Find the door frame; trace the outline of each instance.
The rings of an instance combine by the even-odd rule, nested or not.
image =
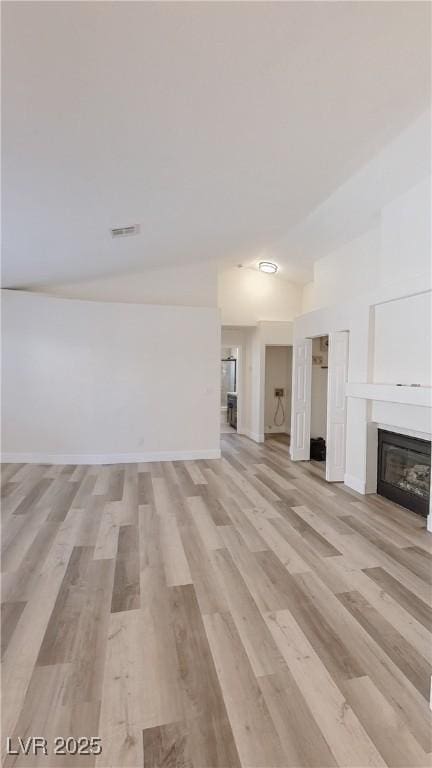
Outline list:
[[[327,397],[326,428],[326,467],[325,478],[327,482],[343,482],[346,468],[346,441],[347,407],[346,386],[348,378],[349,348],[349,331],[338,331],[329,333]]]
[[[243,345],[239,342],[230,345],[237,350],[236,378],[237,400],[237,425],[236,434],[244,434],[244,430],[243,426],[244,422],[244,416],[243,412],[244,406],[243,388],[244,378],[244,362],[245,358]],[[222,434],[220,427],[219,430],[219,440],[221,440]],[[223,409],[221,405],[219,409]]]
[[[294,340],[293,347],[292,378],[291,430],[290,443],[290,456],[293,461],[310,460],[310,431],[311,397],[312,357],[312,339],[308,337]]]
[[[291,379],[288,377],[286,384],[286,388],[287,396],[285,401],[285,405],[290,405],[290,415],[287,426],[289,432],[287,433],[290,438],[291,431],[292,392],[292,377],[294,350],[293,343],[288,344],[280,343],[265,343],[263,346],[262,369],[262,384],[261,388],[262,402],[260,424],[261,422],[261,433],[265,439],[266,435],[281,434],[278,432],[266,432],[265,411],[266,391],[267,359],[267,350],[270,348],[280,348],[286,350],[286,351],[291,350]]]

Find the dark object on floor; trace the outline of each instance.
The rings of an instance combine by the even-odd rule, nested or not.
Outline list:
[[[325,461],[326,457],[326,448],[325,439],[321,437],[317,438],[311,438],[310,443],[310,459],[318,461]]]

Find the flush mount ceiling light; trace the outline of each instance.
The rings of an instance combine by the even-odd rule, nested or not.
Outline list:
[[[275,263],[267,261],[263,261],[259,263],[259,269],[261,272],[270,273],[276,273],[278,269],[278,267]]]

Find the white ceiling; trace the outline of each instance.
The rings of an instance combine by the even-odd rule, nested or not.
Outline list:
[[[328,196],[421,113],[430,100],[430,3],[417,2],[265,2],[261,3],[7,2],[3,4],[3,285],[10,286],[79,279],[161,265],[216,259],[230,264],[276,254],[287,274],[303,280],[308,278],[308,255],[289,247],[289,234]],[[141,235],[112,241],[110,227],[140,223]]]

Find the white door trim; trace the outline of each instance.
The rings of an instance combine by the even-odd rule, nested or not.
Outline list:
[[[293,461],[310,459],[310,434],[311,400],[312,356],[312,339],[305,338],[295,341],[293,348],[292,396],[290,455]]]
[[[347,409],[346,386],[348,371],[349,331],[339,331],[329,334],[328,381],[327,404],[326,464],[326,480],[330,482],[344,481],[346,457],[346,429]]]

